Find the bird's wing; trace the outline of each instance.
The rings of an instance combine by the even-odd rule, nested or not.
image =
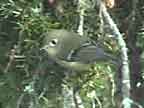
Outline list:
[[[85,63],[92,63],[98,61],[103,61],[112,60],[116,60],[113,56],[107,53],[101,48],[97,46],[93,45],[88,45],[80,48],[72,55],[71,60],[74,61],[79,61]]]

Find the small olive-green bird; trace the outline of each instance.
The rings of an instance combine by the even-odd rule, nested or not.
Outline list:
[[[91,65],[100,61],[109,61],[115,64],[117,63],[116,58],[111,55],[107,53],[101,48],[97,45],[92,42],[91,41],[87,36],[83,36],[79,35],[76,33],[65,30],[52,30],[44,34],[44,40],[42,49],[47,53],[49,57],[53,59],[55,62],[64,67],[72,70],[79,71],[85,71],[90,69]]]

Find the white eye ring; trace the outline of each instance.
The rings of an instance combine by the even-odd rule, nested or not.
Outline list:
[[[52,39],[49,44],[49,46],[53,47],[57,45],[58,41],[58,39]]]

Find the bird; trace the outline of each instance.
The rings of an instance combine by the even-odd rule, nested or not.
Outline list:
[[[91,40],[88,36],[82,36],[74,32],[63,29],[53,29],[43,34],[44,38],[43,43],[41,50],[44,50],[51,59],[52,59],[58,64],[63,67],[76,71],[85,71],[89,70],[92,64],[101,62],[102,61],[109,61],[113,64],[118,64],[118,60],[113,55],[108,53],[102,48],[97,44],[92,41]]]

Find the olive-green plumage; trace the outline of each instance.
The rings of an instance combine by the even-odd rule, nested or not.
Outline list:
[[[86,70],[91,66],[89,65],[95,63],[93,62],[101,61],[105,61],[109,60],[110,61],[114,61],[114,63],[116,59],[109,54],[107,53],[101,48],[96,45],[91,43],[89,38],[85,36],[81,36],[76,33],[67,31],[68,30],[52,30],[44,34],[45,36],[44,41],[44,45],[42,49],[43,49],[47,52],[48,56],[55,60],[58,64],[64,67],[69,68],[73,70],[79,70],[77,71]]]
[[[45,46],[46,44],[47,48],[46,50],[49,54],[50,55],[54,57],[59,57],[57,58],[63,59],[67,58],[69,54],[72,50],[75,50],[79,48],[82,44],[86,43],[87,40],[86,37],[81,36],[76,34],[76,33],[65,31],[67,30],[53,30],[49,31],[50,32],[43,34],[45,35],[44,44]]]

